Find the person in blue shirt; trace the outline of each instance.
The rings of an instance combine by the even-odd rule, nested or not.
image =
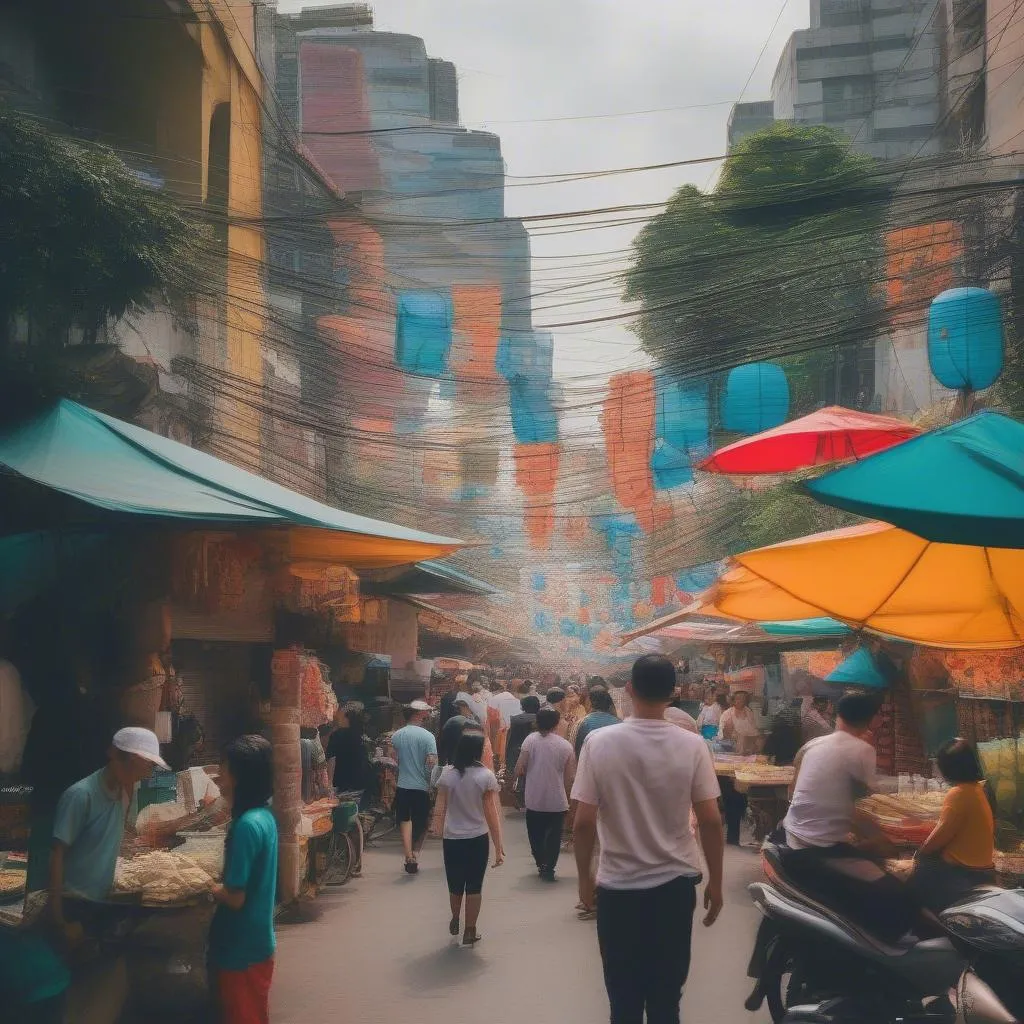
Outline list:
[[[55,813],[50,860],[48,909],[58,937],[71,950],[78,946],[103,915],[102,903],[110,895],[130,799],[137,784],[149,777],[154,767],[168,768],[161,757],[158,737],[146,728],[129,727],[120,730],[114,735],[105,767],[70,786],[61,796]]]
[[[575,754],[578,760],[581,753],[584,742],[589,734],[598,729],[608,726],[620,724],[620,720],[615,713],[614,703],[608,690],[602,687],[596,686],[589,691],[588,697],[591,710],[582,721],[577,729],[575,739]]]
[[[273,973],[276,942],[273,924],[278,860],[278,834],[276,821],[268,806],[272,793],[272,753],[270,743],[260,735],[244,735],[226,747],[219,780],[222,797],[231,804],[232,819],[226,837],[223,883],[212,890],[211,899],[218,904],[209,933],[209,965],[211,986],[216,999],[222,1024],[269,1024],[269,994]]]
[[[395,802],[395,813],[400,829],[405,857],[405,871],[410,874],[418,873],[418,856],[426,835],[430,814],[430,782],[433,768],[437,762],[437,749],[435,737],[422,725],[433,709],[425,701],[413,701],[403,712],[406,725],[391,736],[391,743],[398,761],[398,775]]]

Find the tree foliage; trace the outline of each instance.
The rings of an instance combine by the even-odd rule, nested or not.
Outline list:
[[[883,312],[876,287],[882,279],[884,253],[882,227],[889,191],[871,159],[854,153],[845,138],[830,129],[778,123],[745,139],[727,160],[715,190],[708,193],[688,184],[674,193],[665,210],[642,229],[634,243],[633,265],[626,275],[625,299],[640,304],[637,332],[646,351],[663,367],[688,375],[701,374],[755,360],[803,353],[874,337]]]
[[[44,339],[59,345],[72,325],[90,332],[159,296],[175,308],[201,278],[203,234],[170,197],[144,184],[111,149],[74,140],[48,130],[42,123],[0,105],[0,331],[5,329],[14,315],[27,315]]]

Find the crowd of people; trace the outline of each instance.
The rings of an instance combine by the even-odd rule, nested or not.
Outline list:
[[[439,716],[425,700],[404,707],[405,724],[390,736],[397,763],[396,817],[400,827],[406,873],[415,876],[430,826],[440,838],[449,899],[449,933],[468,947],[477,945],[486,874],[505,860],[503,800],[525,810],[525,829],[539,878],[553,883],[564,847],[575,852],[580,918],[594,918],[613,1024],[675,1023],[689,968],[693,919],[702,901],[704,926],[712,926],[722,910],[725,832],[709,737],[723,737],[739,749],[750,734],[752,713],[743,694],[730,702],[709,690],[696,720],[679,707],[676,667],[664,657],[638,658],[626,687],[611,687],[597,677],[580,686],[550,686],[542,697],[528,680],[513,693],[505,683],[473,684],[442,702]],[[888,941],[901,942],[914,928],[922,908],[937,911],[993,878],[994,818],[981,766],[971,744],[956,739],[939,751],[937,766],[950,786],[938,824],[920,850],[907,885],[883,869],[874,840],[880,838],[858,811],[857,801],[877,784],[871,730],[879,702],[866,694],[849,694],[838,701],[833,729],[828,708],[811,700],[800,707],[813,735],[797,749],[790,807],[775,841],[784,847],[788,872],[813,893]],[[52,993],[33,1007],[33,1021],[59,1021],[69,959],[102,929],[131,794],[155,767],[166,768],[155,733],[127,728],[114,735],[104,767],[68,788],[60,800],[53,829],[47,914],[42,928],[3,953],[7,964],[48,980]],[[231,816],[226,833],[223,881],[207,894],[216,907],[209,936],[210,980],[219,1019],[227,1024],[267,1023],[275,950],[274,919],[278,840],[273,812],[271,746],[262,736],[246,735],[229,744],[222,757],[218,787]],[[372,776],[362,707],[343,705],[324,752],[339,792],[368,793]]]

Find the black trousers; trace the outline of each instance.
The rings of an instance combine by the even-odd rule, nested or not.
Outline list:
[[[741,824],[747,809],[748,803],[747,796],[736,791],[734,779],[723,777],[720,781],[724,813],[726,825],[726,842],[730,845],[739,845]]]
[[[532,855],[539,869],[554,871],[558,861],[561,848],[562,830],[566,812],[550,812],[534,811],[527,809],[526,814],[526,823]]]
[[[812,896],[885,941],[893,942],[909,931],[917,919],[917,912],[906,885],[883,869],[881,865],[850,844],[841,843],[830,847],[786,851],[783,858],[783,866],[792,879]]]
[[[645,1011],[647,1024],[679,1024],[682,991],[690,968],[692,929],[698,879],[681,877],[657,888],[638,890],[614,890],[599,888],[597,895],[597,927],[606,989],[609,997],[611,1024],[643,1024]]]

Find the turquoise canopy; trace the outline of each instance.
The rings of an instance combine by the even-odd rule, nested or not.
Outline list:
[[[874,689],[886,689],[889,684],[868,650],[864,648],[858,648],[843,661],[826,679],[828,683],[847,686],[856,686]]]
[[[0,435],[0,465],[26,478],[90,504],[110,511],[221,524],[296,525],[444,548],[462,546],[460,542],[349,513],[314,500],[195,449],[63,399],[48,412]]]
[[[804,485],[811,495],[825,504],[892,524],[933,542],[1000,548],[1024,549],[1024,425],[1004,415],[987,411],[905,442],[849,466],[823,476]]]

